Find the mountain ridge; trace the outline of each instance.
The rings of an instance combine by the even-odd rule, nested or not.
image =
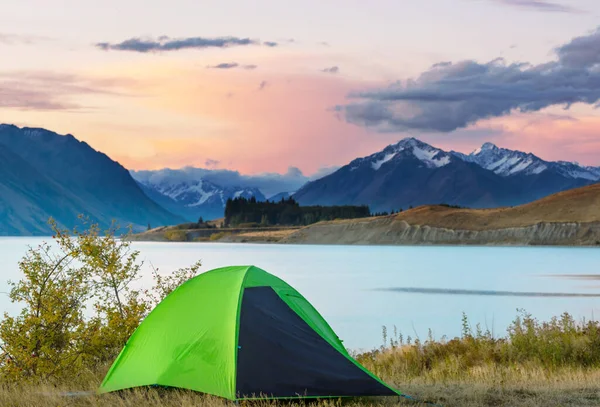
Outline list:
[[[63,135],[41,128],[0,124],[0,155],[6,164],[0,168],[2,195],[0,199],[0,220],[4,220],[4,228],[0,227],[0,234],[15,233],[42,233],[48,216],[56,213],[60,224],[72,226],[77,214],[82,213],[103,225],[109,225],[111,218],[122,224],[132,224],[138,230],[149,225],[157,226],[222,217],[225,203],[229,198],[254,196],[258,201],[267,199],[258,187],[250,185],[249,181],[266,182],[274,178],[279,185],[292,185],[304,177],[298,169],[291,168],[286,175],[266,174],[267,181],[259,176],[243,176],[236,171],[223,170],[218,174],[208,174],[214,179],[229,180],[225,187],[203,177],[209,170],[130,171],[104,153],[69,134]],[[502,148],[488,141],[469,154],[443,150],[409,136],[368,156],[357,158],[324,177],[307,182],[293,193],[283,191],[270,195],[270,199],[292,196],[302,205],[369,205],[373,212],[396,210],[413,206],[444,203],[452,205],[485,208],[520,205],[557,192],[591,184],[600,181],[600,168],[564,161],[546,161],[532,153]],[[231,180],[241,180],[245,185],[235,186]],[[292,184],[282,177],[295,177]]]
[[[201,217],[206,220],[216,219],[222,217],[227,199],[241,197],[249,198],[253,196],[260,201],[265,201],[265,197],[257,188],[241,187],[223,187],[209,181],[201,179],[179,181],[175,183],[166,180],[154,181],[150,178],[146,180],[136,180],[148,197],[169,210],[182,215],[189,221],[196,221]]]
[[[165,225],[180,223],[184,218],[169,212],[148,198],[122,165],[71,135],[62,135],[45,129],[2,124],[0,128],[0,145],[15,165],[30,175],[17,177],[15,182],[4,182],[5,208],[0,215],[1,225],[20,225],[15,231],[15,226],[0,227],[0,234],[46,234],[51,232],[46,223],[51,215],[62,227],[73,227],[79,223],[78,215],[82,214],[103,227],[109,227],[113,220],[124,227],[130,224],[138,231],[150,224]],[[0,176],[11,180],[10,169],[5,166]],[[24,207],[8,200],[9,195],[20,202],[27,202]],[[40,194],[42,184],[47,185],[48,195]],[[63,202],[61,207],[53,206],[55,201]]]
[[[427,204],[448,204],[473,207],[484,207],[511,206],[529,202],[559,191],[583,186],[600,180],[600,169],[593,167],[582,167],[573,163],[544,161],[533,154],[500,148],[489,142],[469,155],[453,151],[447,152],[414,138],[405,138],[397,143],[389,145],[379,152],[353,160],[330,175],[308,183],[294,194],[294,198],[304,205],[319,204],[323,205],[336,204],[370,205],[372,211],[387,211]]]
[[[467,155],[459,152],[451,151],[449,152],[466,161],[474,162],[487,169],[493,171],[498,175],[507,176],[522,173],[529,175],[536,175],[546,171],[553,171],[566,177],[575,178],[579,178],[594,181],[600,180],[600,168],[588,166],[581,166],[574,162],[562,161],[548,161],[541,158],[530,152],[528,153],[517,150],[512,150],[500,147],[490,142],[484,142],[482,146]]]

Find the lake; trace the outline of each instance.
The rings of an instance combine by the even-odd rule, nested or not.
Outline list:
[[[579,318],[589,319],[600,314],[600,282],[592,274],[599,273],[600,249],[591,248],[388,246],[335,246],[136,242],[133,247],[141,251],[141,258],[146,262],[145,275],[149,277],[151,263],[163,273],[189,265],[199,259],[203,262],[202,271],[229,265],[255,265],[285,280],[303,294],[321,313],[351,350],[370,349],[382,345],[382,325],[393,333],[393,325],[405,336],[426,338],[430,328],[436,338],[460,335],[462,312],[466,313],[474,327],[476,322],[502,336],[521,307],[542,321],[567,311]],[[38,245],[43,238],[0,238],[0,257],[2,268],[0,292],[8,291],[6,280],[20,278],[17,263],[29,245]],[[18,308],[3,293],[0,297],[0,311],[16,312]],[[143,278],[140,284],[150,284],[150,278]],[[598,298],[590,297],[598,292]]]

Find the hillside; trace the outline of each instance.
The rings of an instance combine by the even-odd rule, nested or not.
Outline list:
[[[323,222],[306,227],[282,239],[280,243],[339,244],[478,244],[503,245],[600,245],[600,183],[555,194],[531,203],[515,207],[492,209],[463,209],[444,206],[422,206],[390,216],[339,221]]]
[[[424,206],[402,212],[395,216],[395,220],[405,221],[412,225],[424,225],[452,229],[485,230],[529,226],[541,223],[581,223],[600,222],[600,183],[554,194],[531,203],[518,206],[492,209],[464,209],[441,206]]]
[[[114,219],[123,226],[131,224],[139,231],[150,223],[154,226],[181,223],[184,219],[167,211],[146,196],[123,166],[70,135],[61,135],[44,129],[20,128],[10,125],[0,125],[0,152],[2,160],[0,167],[0,183],[2,190],[0,201],[0,235],[36,235],[50,233],[46,223],[51,215],[61,225],[69,228],[78,224],[77,216],[82,213],[106,228]]]
[[[71,218],[75,219],[82,204],[77,198],[47,177],[42,174],[17,155],[0,144],[0,235],[19,235],[25,232],[29,234],[42,234],[47,231],[47,221],[50,216],[60,219]]]

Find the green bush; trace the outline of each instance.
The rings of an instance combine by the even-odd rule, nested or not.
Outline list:
[[[168,230],[164,232],[164,234],[165,238],[170,241],[176,241],[180,242],[187,241],[187,232],[184,230]]]
[[[154,270],[153,275],[155,283],[153,289],[140,291],[133,288],[132,283],[140,278],[142,263],[138,261],[139,252],[132,249],[129,241],[115,237],[116,226],[102,234],[97,225],[92,224],[85,231],[60,229],[52,219],[50,223],[54,233],[54,246],[43,242],[39,247],[30,249],[19,263],[22,278],[17,282],[10,282],[9,299],[22,307],[21,312],[14,316],[5,314],[0,324],[0,377],[6,379],[54,381],[76,376],[81,373],[103,367],[114,359],[133,331],[152,308],[177,286],[196,274],[200,262],[188,268],[178,270],[164,277]]]
[[[218,232],[211,235],[210,236],[209,240],[212,241],[217,241],[227,236],[231,235],[231,233],[227,232]]]

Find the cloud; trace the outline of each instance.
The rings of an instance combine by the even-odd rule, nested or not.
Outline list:
[[[491,0],[495,2],[511,6],[533,9],[540,11],[553,12],[579,13],[580,10],[564,5],[558,3],[545,0]]]
[[[331,174],[336,171],[341,167],[339,166],[336,165],[332,166],[327,166],[321,167],[313,174],[308,178],[311,180],[316,180],[324,177]]]
[[[237,63],[222,63],[215,65],[211,66],[207,66],[207,68],[214,69],[227,69],[236,68],[240,65]]]
[[[331,67],[325,68],[320,71],[327,73],[336,74],[339,72],[339,67],[337,66],[333,66]]]
[[[513,111],[532,112],[556,105],[563,105],[567,110],[573,103],[583,103],[597,106],[600,99],[600,29],[592,33],[576,38],[556,49],[557,60],[535,65],[524,63],[508,63],[500,58],[484,63],[468,60],[455,63],[441,62],[434,65],[417,78],[395,83],[385,88],[353,93],[348,97],[359,101],[336,107],[336,110],[344,115],[347,121],[384,132],[410,130],[448,132],[465,127],[484,119],[509,115]]]
[[[190,167],[186,167],[178,170],[172,169],[165,169],[154,171],[130,171],[133,177],[140,182],[145,183],[157,183],[167,181],[174,182],[178,181],[205,180],[224,187],[254,187],[259,189],[265,196],[269,197],[282,192],[294,192],[310,180],[297,167],[290,166],[285,174],[275,173],[264,173],[253,175],[243,175],[236,171],[224,169],[207,169]]]
[[[0,73],[0,108],[12,108],[26,110],[73,110],[82,109],[86,107],[70,100],[83,95],[93,94],[114,95],[125,95],[121,88],[135,82],[129,79],[113,78],[92,78],[79,75],[44,71],[15,71]]]
[[[599,64],[600,64],[600,27],[594,32],[585,36],[580,36],[575,38],[568,43],[556,49],[559,60],[566,68],[576,69],[587,68],[594,68],[593,70],[596,75],[598,74],[598,66],[593,66]]]
[[[205,162],[205,166],[208,168],[215,168],[220,165],[220,161],[212,159],[207,159]]]
[[[259,85],[258,89],[259,91],[263,90],[269,85],[267,81],[263,80]]]
[[[225,69],[240,68],[248,70],[252,70],[257,68],[257,65],[251,65],[253,64],[247,65],[241,65],[237,63],[233,62],[229,63],[222,63],[215,65],[211,65],[207,66],[207,68],[212,69]]]
[[[11,45],[25,44],[27,45],[35,43],[41,41],[46,40],[49,38],[39,36],[27,35],[16,34],[0,33],[0,44]]]
[[[236,46],[261,45],[260,41],[247,38],[233,37],[233,36],[209,38],[205,37],[194,37],[175,39],[165,36],[161,36],[156,39],[152,38],[132,38],[115,44],[107,42],[95,43],[96,47],[103,50],[109,50],[128,51],[144,53],[153,52],[174,51],[186,49],[225,48]],[[261,44],[265,46],[273,47],[279,44],[268,41]]]

